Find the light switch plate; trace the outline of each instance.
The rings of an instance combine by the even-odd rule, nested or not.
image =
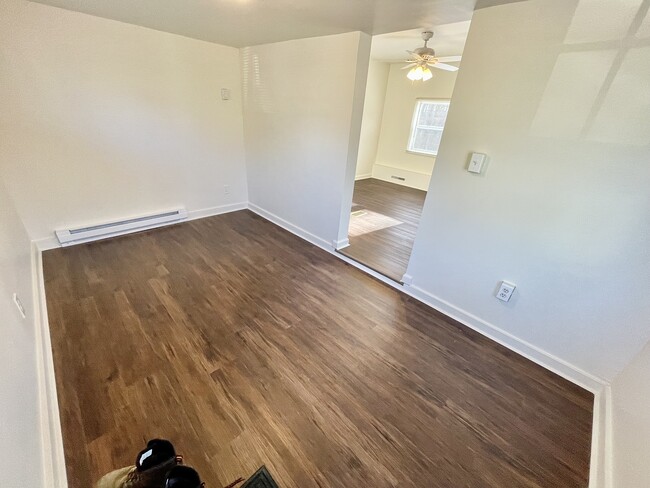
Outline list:
[[[481,174],[482,171],[485,164],[486,159],[486,155],[481,153],[472,153],[472,155],[468,167],[468,172],[476,174]]]
[[[224,89],[221,89],[221,97],[223,101],[226,101],[231,99],[231,90],[226,88],[222,88]]]

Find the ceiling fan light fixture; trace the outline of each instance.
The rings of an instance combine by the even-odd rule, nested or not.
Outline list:
[[[425,67],[419,65],[413,68],[407,73],[407,78],[412,81],[426,81],[432,78],[433,74],[429,68],[425,66]]]
[[[423,71],[421,67],[414,67],[408,72],[407,77],[408,79],[412,81],[416,81],[421,80],[423,75],[422,71]]]
[[[413,68],[411,68],[411,69],[406,75],[407,78],[412,81],[416,81],[420,79],[421,79],[418,75],[417,69]]]
[[[427,81],[433,78],[433,74],[430,67],[452,72],[457,71],[459,67],[448,64],[444,62],[459,62],[462,56],[451,56],[437,57],[434,49],[428,47],[428,42],[433,36],[433,31],[426,31],[421,34],[424,41],[424,46],[417,48],[412,51],[406,50],[412,57],[406,61],[409,64],[401,69],[407,69],[411,68],[407,74],[407,78],[413,81],[419,81],[417,80]]]

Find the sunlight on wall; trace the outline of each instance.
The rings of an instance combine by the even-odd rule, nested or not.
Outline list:
[[[581,135],[601,88],[610,69],[616,54],[616,50],[600,51],[575,52],[563,53],[559,55],[533,123],[532,130],[533,134],[544,137],[571,139],[577,138]]]
[[[274,113],[273,97],[269,92],[263,81],[259,55],[253,53],[251,47],[247,47],[240,50],[242,73],[243,103],[248,107],[256,107],[265,113]]]
[[[650,118],[646,117],[650,110],[650,85],[639,81],[650,78],[650,49],[642,39],[650,34],[650,0],[581,0],[577,7],[563,45],[548,83],[531,128],[532,135],[551,138],[580,139],[604,143],[644,146],[650,143]],[[593,24],[596,15],[602,28],[594,29]]]
[[[631,24],[638,12],[643,0],[580,0],[565,40],[566,44],[573,44],[614,40],[618,40],[626,36]],[[599,29],[594,29],[593,25],[598,25]]]
[[[642,39],[650,37],[650,10],[649,10],[642,22],[636,35],[637,38]]]
[[[608,90],[592,127],[587,136],[589,140],[620,144],[643,146],[650,143],[650,86],[646,81],[645,85],[639,81],[650,79],[650,47],[630,49],[626,54],[622,64]],[[612,120],[618,122],[612,125]]]

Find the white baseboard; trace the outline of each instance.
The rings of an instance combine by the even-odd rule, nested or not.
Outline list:
[[[339,250],[343,249],[349,246],[350,242],[348,238],[344,238],[346,239],[336,240],[333,241],[333,245],[334,249]]]
[[[593,393],[600,392],[608,383],[604,380],[584,371],[577,367],[501,329],[497,326],[486,321],[412,284],[405,292],[424,303],[515,352]]]
[[[355,181],[357,181],[372,178],[372,173],[369,173],[367,174],[356,175],[355,177]]]
[[[373,167],[372,177],[381,180],[392,183],[417,189],[427,191],[429,187],[431,175],[407,170],[389,165],[376,163]],[[394,177],[400,178],[402,179],[397,179]]]
[[[329,252],[333,252],[333,247],[330,242],[290,222],[254,204],[249,202],[248,209],[260,216],[311,243]]]
[[[42,258],[42,251],[36,242],[32,242],[32,256],[31,261],[32,269],[34,304],[34,319],[40,422],[43,487],[64,488],[68,487],[64,453],[55,375],[45,294]]]
[[[194,220],[202,218],[210,217],[232,212],[247,209],[248,207],[248,202],[240,202],[238,203],[230,204],[213,207],[202,209],[188,211],[188,216],[187,220]]]
[[[44,251],[53,249],[61,247],[61,245],[55,235],[49,237],[45,237],[38,239],[32,240],[32,243],[36,246],[39,251]]]
[[[599,392],[595,394],[594,403],[594,414],[592,428],[592,446],[590,462],[590,469],[589,488],[613,488],[612,441],[612,424],[611,388],[608,384]]]
[[[614,413],[613,408],[613,396],[611,386],[607,385],[604,389],[604,394],[605,404],[603,408],[605,417],[605,432],[601,438],[604,437],[602,440],[602,448],[604,451],[604,460],[602,467],[604,482],[604,488],[614,488],[614,456],[613,451],[614,447],[613,440],[613,417]]]
[[[404,274],[402,278],[402,283],[407,286],[411,286],[413,282],[413,276],[409,274]]]

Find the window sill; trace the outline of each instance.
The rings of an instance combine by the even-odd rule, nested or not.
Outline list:
[[[435,158],[437,157],[437,153],[433,154],[434,153],[428,153],[415,151],[409,150],[407,148],[406,153],[414,155],[429,157]]]

